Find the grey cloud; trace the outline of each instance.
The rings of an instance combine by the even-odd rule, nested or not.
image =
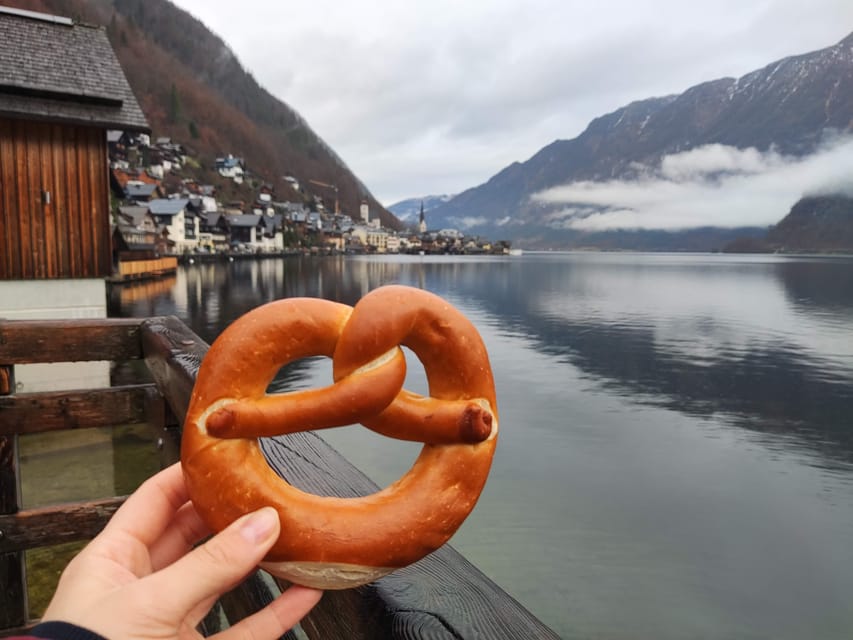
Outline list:
[[[558,227],[591,230],[626,229],[681,229],[705,226],[731,227],[772,225],[780,220],[800,197],[807,194],[843,192],[853,194],[853,137],[837,139],[813,155],[803,158],[784,157],[771,150],[763,153],[753,149],[738,149],[721,145],[711,145],[664,157],[657,167],[649,167],[643,178],[631,181],[617,180],[602,182],[582,181],[551,189],[536,195],[537,201],[556,206],[550,217],[551,223]]]

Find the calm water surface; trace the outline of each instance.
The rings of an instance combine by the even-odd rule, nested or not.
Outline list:
[[[370,289],[390,282],[419,286],[446,297],[474,321],[486,341],[495,371],[502,431],[493,471],[481,501],[451,543],[564,638],[663,639],[829,639],[853,637],[853,259],[614,254],[528,254],[510,258],[393,257],[271,260],[185,267],[171,280],[112,290],[112,315],[176,314],[209,342],[234,318],[261,303],[286,296],[318,296],[353,304]],[[403,474],[417,454],[417,446],[383,439],[360,427],[329,430],[323,436],[382,485]],[[331,382],[329,362],[316,358],[290,366],[275,383],[280,389],[306,388]],[[410,358],[409,388],[425,392],[423,370]]]

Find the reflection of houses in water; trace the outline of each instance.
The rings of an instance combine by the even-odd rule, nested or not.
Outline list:
[[[176,276],[169,276],[160,279],[134,283],[125,284],[117,288],[119,300],[121,304],[128,304],[144,300],[171,293],[177,281]]]

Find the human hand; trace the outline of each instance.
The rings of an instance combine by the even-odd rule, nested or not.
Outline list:
[[[115,514],[102,532],[71,561],[61,576],[56,592],[43,617],[43,621],[66,621],[112,639],[177,638],[200,638],[196,627],[221,594],[236,586],[254,569],[279,535],[280,525],[275,509],[267,507],[245,516],[194,550],[195,543],[210,533],[189,501],[180,465],[175,464],[146,481]],[[250,637],[254,639],[279,637],[299,621],[320,599],[322,591],[294,585],[263,609],[216,636],[223,639]]]

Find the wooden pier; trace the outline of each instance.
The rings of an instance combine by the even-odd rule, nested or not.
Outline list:
[[[29,433],[146,423],[163,467],[179,459],[180,431],[197,371],[209,346],[175,317],[60,321],[0,321],[0,638],[21,633],[38,621],[29,618],[24,552],[30,549],[94,537],[125,499],[119,496],[27,509],[22,509],[18,437]],[[483,574],[448,544],[419,562],[357,589],[327,592],[317,607],[302,621],[302,637],[291,631],[284,638],[413,639],[557,639],[557,635]],[[268,460],[280,475],[297,486],[321,495],[355,496],[375,492],[378,487],[312,431],[263,440],[262,447]],[[16,364],[91,361],[143,361],[154,382],[87,390],[15,394]],[[206,636],[262,607],[288,586],[259,571],[219,601],[201,626]]]

